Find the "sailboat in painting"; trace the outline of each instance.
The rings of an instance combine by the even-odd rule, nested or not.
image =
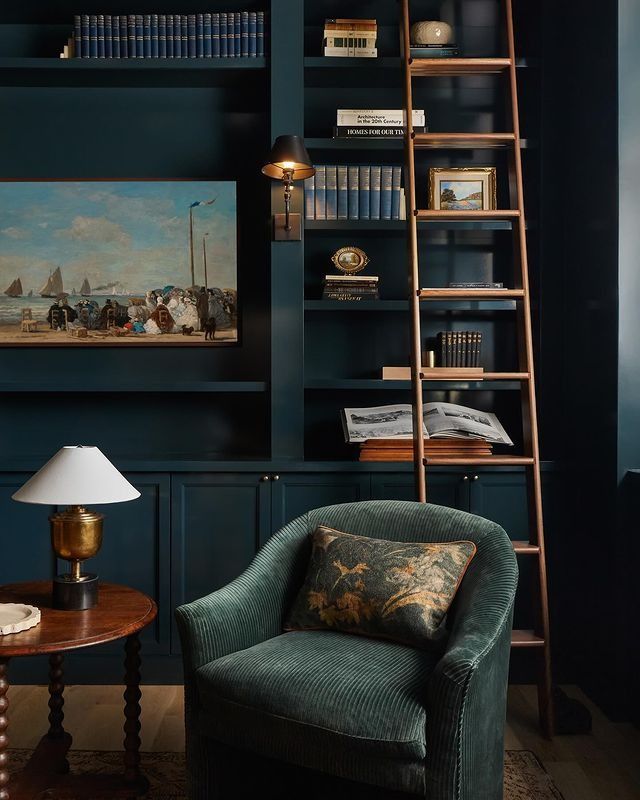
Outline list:
[[[41,297],[55,298],[59,294],[63,293],[63,282],[60,268],[58,267],[49,277],[46,283],[41,289],[39,293]]]
[[[3,293],[6,295],[15,298],[23,296],[23,289],[21,280],[18,276]]]
[[[82,284],[80,291],[81,296],[85,296],[86,297],[91,296],[92,292],[91,293],[91,288],[87,278],[85,276],[85,278]]]

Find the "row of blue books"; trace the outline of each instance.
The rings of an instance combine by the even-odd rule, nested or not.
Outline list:
[[[315,177],[305,180],[304,190],[305,196],[305,218],[309,220],[396,220],[404,218],[402,179],[402,167],[386,165],[317,165]]]
[[[111,15],[107,14],[79,15],[74,16],[74,56],[82,58],[208,58],[243,57],[247,58],[264,56],[265,12],[245,12],[182,14],[145,14]]]

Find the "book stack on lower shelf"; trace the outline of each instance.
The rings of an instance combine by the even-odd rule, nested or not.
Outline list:
[[[398,220],[405,218],[404,190],[402,186],[402,168],[389,165],[316,165],[316,175],[305,180],[304,186],[305,206],[305,219],[310,220]]]
[[[379,299],[378,276],[364,275],[358,275],[351,273],[340,275],[325,275],[322,298],[324,300],[355,301]]]
[[[424,444],[425,457],[440,458],[471,458],[491,456],[493,451],[491,443],[480,439],[425,439]],[[413,439],[371,439],[360,444],[359,461],[366,462],[382,462],[386,461],[409,462],[414,459]]]
[[[121,15],[99,14],[77,14],[74,19],[74,31],[70,46],[66,47],[60,57],[95,58],[247,58],[264,56],[265,12],[244,11],[234,12],[183,14],[127,14]]]

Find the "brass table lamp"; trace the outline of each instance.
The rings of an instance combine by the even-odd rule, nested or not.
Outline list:
[[[138,498],[141,493],[126,480],[97,447],[83,446],[65,446],[55,455],[13,495],[13,499],[20,502],[69,507],[50,516],[52,548],[56,556],[69,561],[70,573],[56,576],[53,583],[53,604],[56,609],[79,610],[95,607],[98,596],[98,578],[96,574],[82,572],[82,562],[96,555],[101,547],[104,515],[87,509],[85,505],[124,502]]]

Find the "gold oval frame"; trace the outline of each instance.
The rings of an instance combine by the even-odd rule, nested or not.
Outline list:
[[[363,250],[354,246],[347,246],[339,249],[334,253],[331,259],[335,267],[340,271],[347,274],[353,274],[363,270],[369,262],[369,258]],[[345,265],[342,262],[343,257],[349,254],[356,257],[354,263]]]

